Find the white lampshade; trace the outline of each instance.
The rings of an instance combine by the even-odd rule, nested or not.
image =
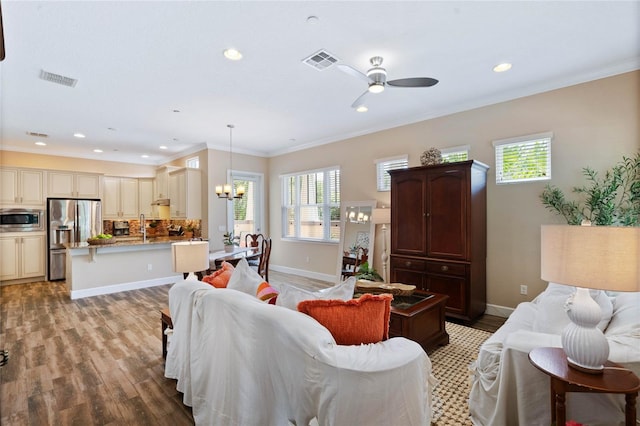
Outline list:
[[[391,209],[389,208],[376,208],[373,210],[372,217],[372,222],[375,224],[389,224],[391,216],[390,215]]]
[[[561,338],[563,348],[567,355],[568,362],[571,367],[590,373],[601,373],[609,354],[609,345],[601,330],[597,328],[602,316],[601,309],[591,296],[587,288],[614,291],[640,291],[640,228],[631,227],[578,226],[553,225],[541,227],[541,278],[547,281],[567,285],[576,286],[576,292],[570,296],[565,305],[567,315],[571,321],[563,331]]]
[[[203,271],[209,269],[209,243],[206,241],[191,241],[187,242],[178,242],[172,244],[172,267],[175,272],[191,273]]]
[[[551,282],[602,290],[640,292],[640,227],[575,226],[565,225],[542,226],[541,269],[541,279]]]

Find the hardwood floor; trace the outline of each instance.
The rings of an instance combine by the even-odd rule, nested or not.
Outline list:
[[[0,369],[0,424],[5,425],[135,425],[190,425],[194,423],[190,409],[182,404],[182,396],[176,390],[176,381],[164,378],[164,363],[162,356],[160,309],[168,306],[169,285],[70,301],[64,282],[38,282],[34,283],[0,287],[0,349],[9,350],[9,362]],[[277,288],[288,283],[311,289],[327,287],[329,283],[276,272],[270,272],[271,283]]]

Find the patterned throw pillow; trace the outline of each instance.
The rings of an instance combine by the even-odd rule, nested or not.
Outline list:
[[[338,344],[343,345],[354,345],[375,343],[388,339],[390,312],[390,304],[393,296],[389,294],[364,294],[359,298],[346,301],[342,300],[306,300],[298,303],[298,310],[312,317],[329,330]]]
[[[229,263],[223,262],[220,269],[215,271],[210,275],[202,277],[202,282],[207,283],[217,288],[226,288],[231,277],[234,271],[234,267]]]
[[[278,291],[273,288],[264,280],[257,288],[256,297],[261,300],[270,304],[275,304],[276,298],[278,295]]]

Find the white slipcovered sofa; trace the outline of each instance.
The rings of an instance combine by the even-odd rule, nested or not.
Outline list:
[[[472,387],[469,400],[470,413],[474,425],[494,426],[535,425],[548,426],[551,422],[549,377],[535,368],[528,360],[528,352],[535,347],[561,347],[561,332],[569,320],[563,307],[567,298],[575,288],[551,283],[545,291],[532,301],[519,304],[503,326],[481,345],[477,361],[472,366]],[[603,319],[599,325],[610,344],[609,360],[623,365],[637,372],[640,361],[640,293],[621,293],[611,296],[603,292],[592,292],[592,296],[600,305],[603,310]],[[567,393],[567,419],[591,426],[611,426],[624,424],[624,395],[581,393]]]
[[[192,408],[196,424],[207,425],[307,425],[315,418],[319,425],[412,425],[429,426],[431,418],[431,363],[423,349],[416,343],[404,338],[393,338],[379,343],[349,346],[337,345],[330,332],[313,318],[294,310],[266,303],[248,294],[232,289],[218,289],[202,282],[186,280],[173,285],[169,294],[169,303],[174,327],[166,358],[165,377],[177,379],[177,389],[183,393],[183,402]]]

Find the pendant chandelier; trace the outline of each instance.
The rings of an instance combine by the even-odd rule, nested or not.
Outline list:
[[[232,124],[228,124],[227,127],[229,128],[230,136],[229,141],[230,139],[229,157],[230,183],[226,183],[223,185],[216,185],[215,190],[218,197],[232,201],[235,199],[241,199],[245,193],[245,189],[243,185],[238,185],[235,196],[233,193],[233,179],[232,175],[233,171],[232,162],[232,131],[235,126]]]

